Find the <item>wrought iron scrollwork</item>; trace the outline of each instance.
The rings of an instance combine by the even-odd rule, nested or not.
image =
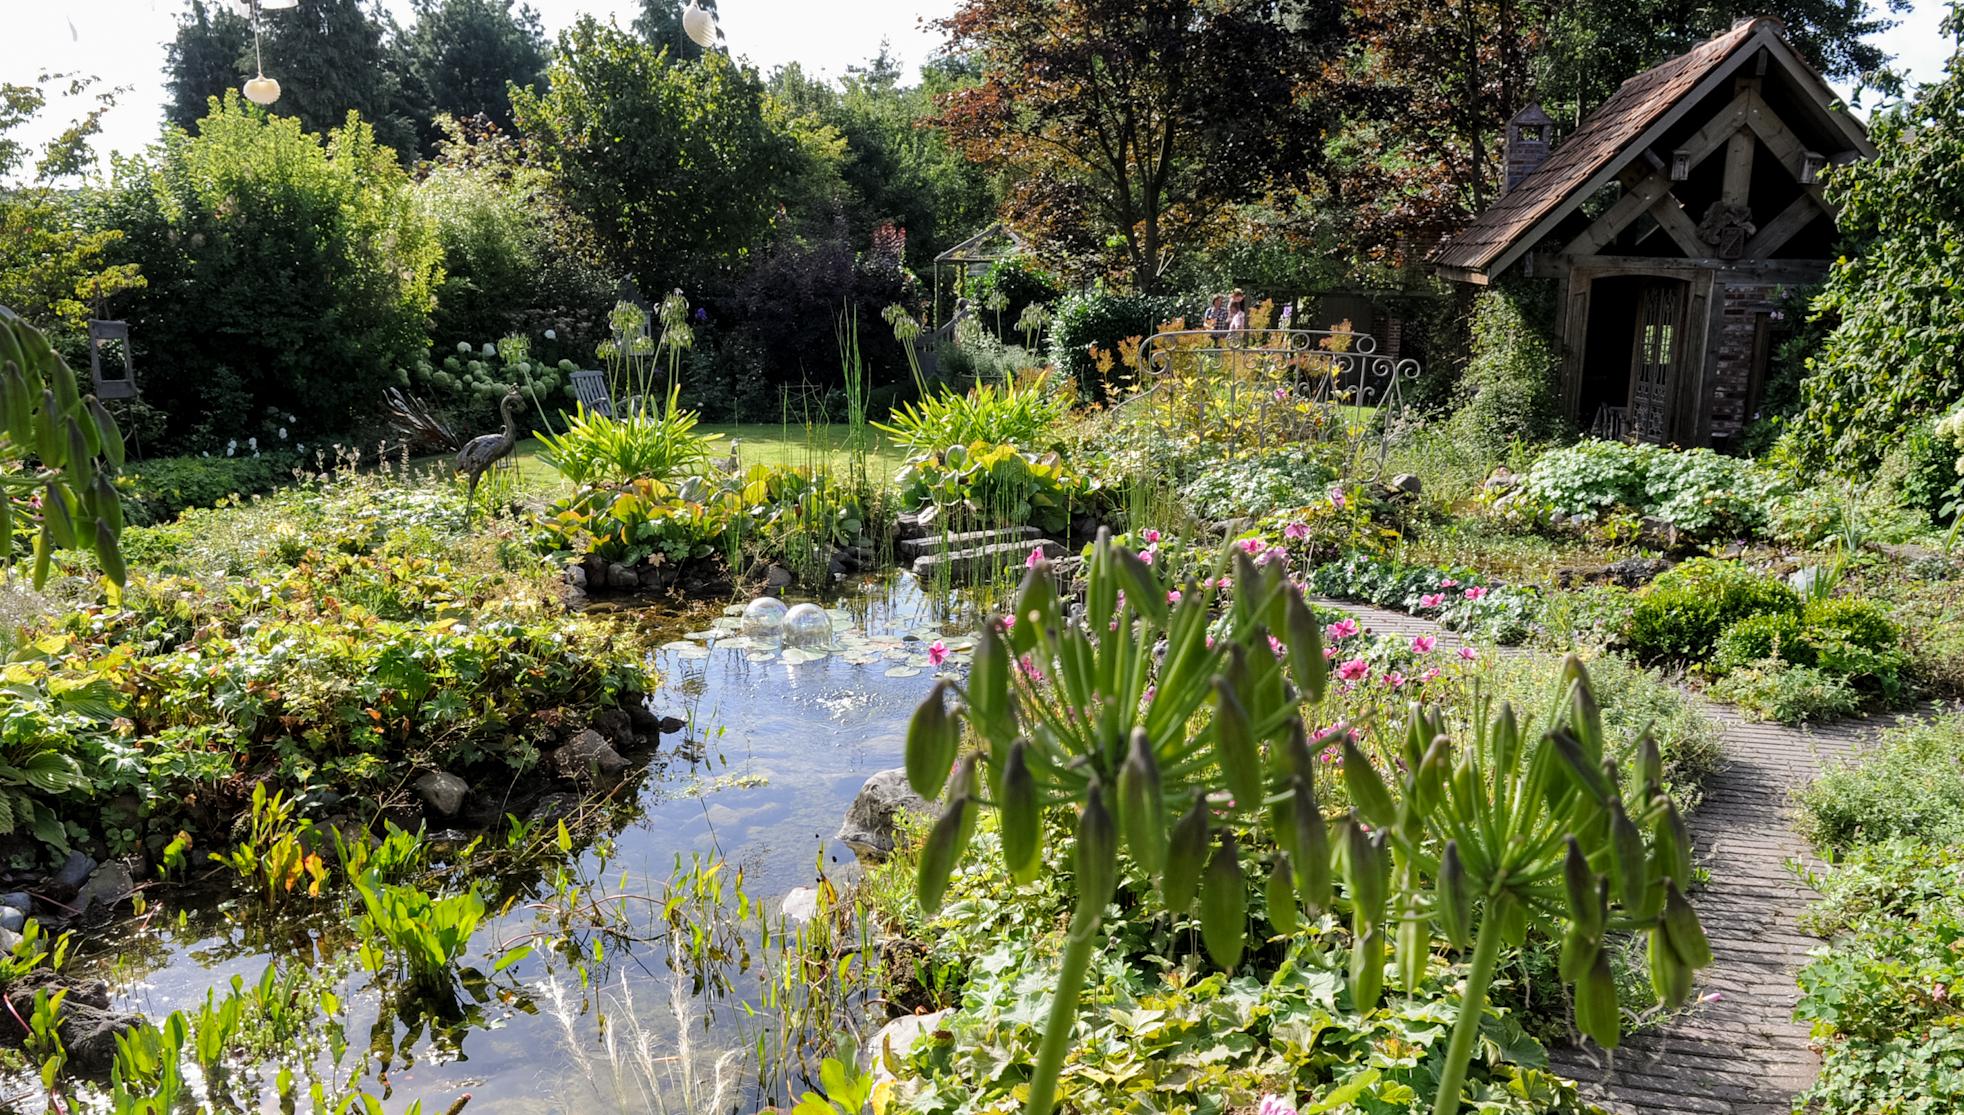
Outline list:
[[[1405,389],[1422,371],[1417,360],[1380,353],[1375,336],[1351,331],[1288,329],[1211,330],[1164,330],[1142,343],[1139,360],[1147,381],[1128,405],[1145,405],[1162,424],[1223,442],[1230,457],[1252,443],[1256,449],[1283,442],[1321,441],[1338,445],[1351,478],[1370,481],[1383,475],[1390,438],[1408,416]]]

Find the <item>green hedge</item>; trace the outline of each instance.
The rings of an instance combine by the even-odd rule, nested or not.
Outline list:
[[[291,480],[294,468],[300,464],[299,456],[290,453],[235,457],[166,457],[131,463],[125,471],[125,513],[134,524],[149,525],[170,522],[188,508],[212,506],[229,496],[247,496],[269,492]]]
[[[1554,335],[1554,300],[1549,282],[1488,288],[1476,296],[1472,318],[1470,352],[1452,422],[1453,431],[1491,459],[1502,459],[1517,441],[1530,444],[1552,441],[1570,432],[1561,407],[1558,348]]]
[[[1134,337],[1145,338],[1157,331],[1160,325],[1182,314],[1183,300],[1177,297],[1136,294],[1115,294],[1099,288],[1067,295],[1059,301],[1050,332],[1050,359],[1061,371],[1076,379],[1086,393],[1096,394],[1100,380],[1090,347],[1113,351],[1120,341]]]

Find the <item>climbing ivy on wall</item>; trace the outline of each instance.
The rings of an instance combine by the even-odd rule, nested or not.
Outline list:
[[[1452,422],[1455,435],[1494,459],[1503,456],[1516,441],[1534,444],[1553,440],[1568,432],[1560,404],[1559,347],[1554,337],[1552,283],[1525,280],[1488,287],[1476,296],[1472,313],[1470,353],[1459,390],[1460,400]]]

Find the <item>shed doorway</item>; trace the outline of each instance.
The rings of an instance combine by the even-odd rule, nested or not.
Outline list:
[[[1674,402],[1683,368],[1690,283],[1684,279],[1642,275],[1601,277],[1591,283],[1579,411],[1596,436],[1664,443],[1672,440]]]

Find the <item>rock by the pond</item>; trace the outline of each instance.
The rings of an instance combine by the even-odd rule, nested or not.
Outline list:
[[[631,746],[634,734],[632,721],[626,711],[616,708],[606,708],[592,714],[589,725],[617,748]]]
[[[886,1067],[886,1055],[889,1051],[896,1060],[905,1058],[922,1038],[939,1029],[950,1010],[945,1009],[931,1013],[904,1016],[891,1020],[875,1036],[869,1049],[874,1087],[878,1088],[881,1081],[894,1079],[893,1075]]]
[[[469,785],[461,777],[442,771],[433,771],[420,776],[413,784],[413,789],[421,799],[441,816],[450,817],[458,814],[469,791]]]
[[[588,587],[588,579],[586,570],[583,564],[574,564],[567,567],[565,575],[566,582],[572,587],[583,590]]]
[[[635,571],[622,563],[611,563],[607,570],[606,587],[615,590],[631,590],[639,587],[639,578]]]
[[[893,851],[897,815],[902,812],[931,813],[933,807],[910,787],[904,768],[895,768],[877,772],[868,778],[847,811],[837,839],[849,846],[859,858],[872,862],[884,861]]]
[[[588,728],[577,733],[553,753],[554,767],[561,777],[581,779],[597,774],[604,777],[615,777],[627,768],[628,763],[598,731]]]
[[[1503,493],[1510,492],[1516,488],[1519,482],[1514,473],[1508,468],[1501,466],[1494,469],[1482,484],[1482,488],[1491,493]]]
[[[66,991],[57,1026],[71,1071],[85,1077],[105,1076],[116,1061],[117,1038],[142,1023],[141,1015],[113,1009],[108,983],[98,980],[84,981],[42,968],[24,976],[8,989],[9,998],[16,1002],[31,1002],[37,991]]]
[[[93,858],[78,850],[73,850],[69,855],[62,867],[49,882],[52,887],[59,890],[72,892],[79,889],[87,880],[96,867],[96,862]]]
[[[576,816],[582,804],[582,799],[578,794],[559,792],[544,795],[534,803],[527,816],[528,821],[534,824],[549,824]]]
[[[673,716],[663,716],[658,719],[656,726],[656,733],[664,735],[680,733],[686,728],[686,721],[681,718]]]
[[[773,564],[767,568],[763,581],[768,588],[779,589],[790,586],[795,579],[793,573],[783,565]]]
[[[1420,494],[1423,487],[1421,479],[1414,474],[1404,473],[1395,476],[1392,480],[1390,486],[1394,491],[1415,495]]]
[[[818,914],[820,891],[814,886],[800,886],[787,893],[783,900],[781,908],[783,914],[793,925],[802,925],[816,918]]]
[[[129,867],[124,863],[112,861],[98,867],[79,890],[73,902],[76,908],[85,911],[97,903],[112,907],[127,898],[135,890],[135,881]]]
[[[1671,567],[1673,563],[1666,559],[1658,558],[1630,557],[1609,564],[1602,570],[1606,579],[1627,588],[1636,588],[1646,584]]]
[[[0,907],[0,928],[13,933],[18,933],[23,930],[27,917],[27,911],[12,907]]]
[[[0,895],[0,907],[12,908],[31,913],[35,905],[32,896],[25,892],[11,892]]]
[[[15,929],[0,927],[0,952],[9,954],[21,943],[22,937],[20,932]]]
[[[649,734],[658,734],[662,732],[661,726],[665,719],[651,710],[644,702],[646,697],[629,695],[623,702],[621,707],[628,717],[632,726],[636,731]]]

